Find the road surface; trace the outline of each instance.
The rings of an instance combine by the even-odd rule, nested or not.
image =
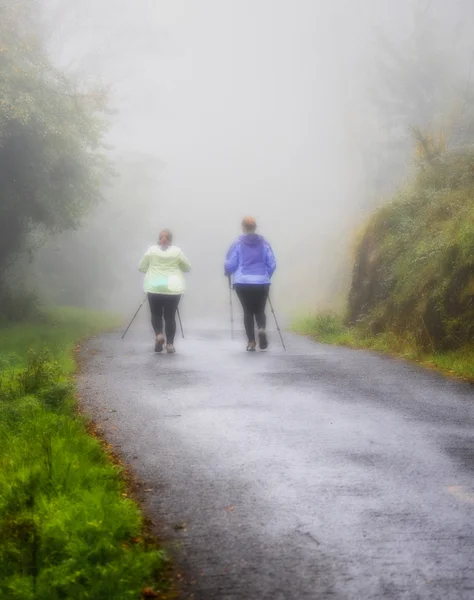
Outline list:
[[[184,576],[183,597],[198,600],[326,600],[411,599],[474,600],[474,394],[472,386],[452,381],[404,362],[368,353],[320,345],[296,336],[287,336],[287,353],[279,347],[276,333],[271,334],[271,348],[266,353],[244,353],[244,340],[230,341],[228,331],[196,329],[188,331],[186,340],[177,340],[177,355],[154,355],[148,330],[138,326],[122,341],[116,332],[91,341],[83,347],[84,366],[79,381],[84,407],[103,428],[106,436],[144,482],[146,505]]]

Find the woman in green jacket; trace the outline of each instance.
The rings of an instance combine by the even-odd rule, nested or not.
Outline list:
[[[176,313],[181,296],[185,289],[185,285],[183,273],[189,271],[191,267],[189,261],[179,247],[172,245],[172,233],[167,229],[160,231],[158,244],[149,248],[140,262],[139,270],[145,274],[144,289],[148,296],[152,324],[155,334],[155,352],[162,352],[165,342],[163,334],[163,318],[165,323],[166,347],[167,352],[171,354],[175,352],[174,341],[176,330]]]

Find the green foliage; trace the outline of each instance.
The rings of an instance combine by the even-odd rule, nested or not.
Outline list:
[[[144,585],[153,586],[164,566],[164,556],[142,537],[143,524],[138,508],[127,496],[120,474],[120,468],[110,463],[99,442],[87,434],[85,424],[76,414],[71,392],[71,381],[65,377],[63,364],[68,365],[68,361],[56,361],[46,352],[30,352],[25,365],[14,367],[22,361],[7,353],[0,376],[0,597],[22,600],[29,599],[59,600],[64,598],[91,599],[136,599]],[[56,355],[69,351],[78,337],[97,330],[100,320],[95,314],[89,323],[85,312],[64,311],[56,316],[56,323],[62,324],[66,331],[54,330],[49,339]],[[24,338],[18,348],[22,348],[38,335],[38,347],[43,345],[41,327],[28,331],[25,325],[16,327],[16,339]],[[10,344],[1,336],[3,350],[8,350]]]
[[[378,211],[370,221],[358,249],[349,302],[349,322],[361,324],[373,333],[388,331],[398,333],[409,332],[421,348],[433,350],[457,349],[472,343],[474,334],[474,177],[474,150],[470,148],[456,151],[428,150],[434,146],[428,142],[421,146],[417,176],[391,203]]]
[[[86,211],[100,199],[100,187],[106,172],[106,162],[100,147],[105,123],[98,116],[104,109],[104,95],[96,91],[84,90],[71,78],[55,69],[45,51],[41,38],[37,35],[38,23],[34,19],[36,3],[30,0],[5,0],[0,7],[0,277],[16,256],[28,246],[33,232],[41,231],[55,233],[77,227]]]
[[[307,335],[311,335],[322,341],[326,341],[334,337],[338,337],[346,331],[343,321],[342,316],[329,312],[325,312],[321,313],[311,314],[299,318],[295,321],[294,326],[299,332]]]

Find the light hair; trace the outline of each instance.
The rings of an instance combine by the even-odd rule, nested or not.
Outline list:
[[[167,240],[169,244],[171,244],[173,239],[173,235],[172,232],[168,229],[164,229],[160,231],[158,237],[158,242],[160,245],[160,241],[162,237],[166,237]]]

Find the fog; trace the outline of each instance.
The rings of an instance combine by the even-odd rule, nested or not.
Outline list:
[[[374,92],[386,89],[378,61],[384,44],[406,49],[410,56],[414,28],[421,26],[433,34],[434,45],[454,57],[449,69],[466,78],[472,49],[472,8],[469,2],[398,0],[187,0],[49,0],[45,3],[44,26],[50,51],[56,63],[82,79],[107,87],[113,112],[107,142],[119,166],[125,160],[147,163],[147,183],[129,180],[126,199],[120,179],[107,192],[108,204],[92,216],[94,244],[100,254],[102,236],[107,240],[105,269],[112,268],[117,278],[99,295],[104,306],[128,310],[141,299],[141,277],[135,267],[162,227],[169,227],[192,263],[185,309],[190,314],[208,314],[226,310],[227,290],[222,268],[226,249],[240,232],[240,219],[249,213],[257,219],[259,230],[273,245],[278,264],[273,291],[275,306],[287,313],[319,306],[340,307],[350,276],[351,250],[356,234],[371,210],[397,187],[411,159],[406,125],[383,118],[374,110]],[[396,169],[384,161],[383,148],[402,145]],[[122,194],[120,204],[124,217],[113,220],[115,192]],[[99,288],[107,278],[102,271],[95,279]],[[381,179],[376,169],[387,173]]]

